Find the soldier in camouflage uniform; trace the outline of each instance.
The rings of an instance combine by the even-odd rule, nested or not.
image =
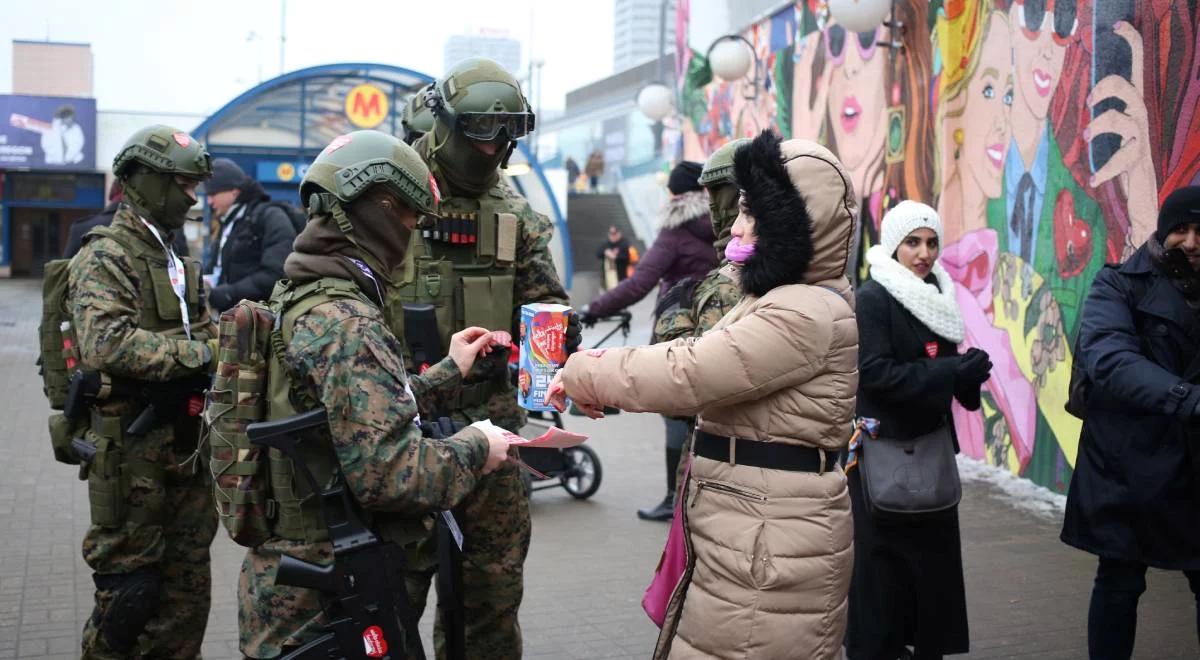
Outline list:
[[[294,316],[285,303],[280,314],[286,348],[280,358],[294,410],[325,409],[329,414],[328,428],[315,433],[308,466],[323,484],[338,470],[355,499],[373,518],[373,525],[384,541],[403,543],[421,537],[429,514],[459,505],[484,476],[505,461],[508,443],[497,433],[469,427],[445,440],[422,438],[417,401],[435,392],[454,393],[479,352],[490,350],[490,334],[477,326],[456,334],[449,345],[449,356],[418,376],[406,376],[401,342],[389,331],[382,310],[390,289],[399,283],[408,239],[421,214],[433,213],[435,200],[427,168],[411,148],[392,137],[376,131],[358,131],[335,139],[311,165],[301,185],[301,196],[311,217],[284,266],[287,279],[276,288],[272,301],[293,301]],[[312,640],[325,622],[315,590],[275,585],[276,572],[282,553],[327,566],[332,562],[332,551],[315,497],[306,499],[296,520],[275,519],[273,538],[247,552],[240,576],[240,650],[250,658],[275,658]],[[275,471],[271,488],[291,488],[296,478],[283,478]],[[298,304],[307,296],[324,296],[309,307]]]
[[[170,247],[195,199],[195,187],[212,174],[209,153],[187,133],[165,126],[152,126],[136,132],[115,159],[113,171],[126,191],[110,227],[94,229],[69,266],[69,303],[83,368],[98,371],[125,385],[92,408],[87,440],[97,451],[87,468],[91,523],[83,543],[83,557],[95,574],[95,608],[82,633],[83,658],[198,658],[209,612],[211,583],[209,549],[217,524],[207,472],[197,465],[198,419],[185,413],[191,393],[165,383],[190,377],[203,383],[215,360],[209,340],[216,335],[203,294],[198,262],[177,256]],[[131,436],[126,429],[147,407],[146,392],[156,390],[154,423],[143,433]]]
[[[549,250],[553,227],[548,218],[533,211],[528,202],[499,175],[518,139],[533,129],[534,117],[514,77],[490,59],[472,58],[457,64],[426,93],[425,102],[435,119],[432,129],[413,145],[430,166],[443,196],[440,212],[444,224],[422,232],[410,301],[441,303],[437,300],[463,300],[462,316],[446,315],[453,330],[469,322],[518,334],[520,305],[531,303],[568,303]],[[485,479],[456,512],[464,532],[463,581],[467,658],[520,658],[522,650],[518,611],[523,594],[523,565],[530,543],[531,525],[527,498],[517,466],[511,462]],[[502,361],[480,361],[460,396],[438,402],[442,412],[465,424],[486,418],[506,429],[518,431],[526,420]],[[410,595],[423,607],[435,565],[434,541],[431,534],[409,564],[415,569],[409,584]],[[450,283],[434,292],[423,270],[440,262],[453,264],[453,273],[443,272],[437,281]],[[578,320],[573,318],[567,336],[567,352],[577,350],[580,338]],[[394,331],[403,323],[398,304],[392,306],[391,319]],[[436,637],[441,648],[440,620]]]
[[[658,317],[653,333],[663,342],[680,338],[698,337],[710,329],[740,301],[742,295],[739,287],[725,272],[729,265],[723,251],[730,240],[730,230],[739,212],[739,189],[733,177],[733,156],[738,147],[751,141],[747,137],[727,142],[711,155],[705,164],[699,180],[709,193],[710,214],[716,239],[714,246],[720,260],[718,267],[710,271],[694,288],[690,304],[681,305]],[[684,484],[683,476],[690,453],[693,434],[689,432],[683,446],[680,462],[676,469],[677,483]]]

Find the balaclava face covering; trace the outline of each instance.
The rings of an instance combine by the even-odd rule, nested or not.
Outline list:
[[[182,227],[187,219],[186,213],[197,201],[194,197],[190,196],[176,180],[175,175],[157,172],[144,168],[140,168],[126,178],[124,183],[125,195],[134,205],[150,216],[148,219],[169,230],[173,231]]]
[[[506,137],[498,137],[494,142],[497,147],[495,154],[489,155],[479,149],[460,131],[451,129],[440,116],[428,138],[434,163],[453,191],[473,197],[479,197],[495,186],[499,179],[499,167],[508,154],[511,143]],[[506,132],[502,131],[500,136],[507,136]]]
[[[710,215],[716,240],[713,245],[722,255],[726,245],[730,242],[731,236],[730,232],[739,212],[738,203],[740,193],[735,185],[731,183],[708,185]]]
[[[311,219],[296,240],[293,253],[286,260],[284,270],[288,278],[301,283],[325,277],[336,277],[353,280],[373,298],[400,284],[404,258],[412,231],[404,225],[400,212],[404,207],[396,197],[380,187],[375,187],[342,208],[351,222],[353,239],[342,232],[332,214],[321,214]],[[364,273],[351,260],[361,261],[369,268],[373,280]]]

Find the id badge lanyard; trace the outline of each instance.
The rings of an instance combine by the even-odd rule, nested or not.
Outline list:
[[[186,273],[183,262],[163,240],[158,230],[150,223],[139,217],[140,221],[146,226],[163,248],[167,261],[167,270],[172,288],[178,300],[183,322],[183,327],[188,340],[192,338],[190,330],[190,316],[188,306],[186,302]]]

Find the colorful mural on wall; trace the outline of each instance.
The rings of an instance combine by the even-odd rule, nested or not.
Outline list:
[[[842,159],[862,200],[860,255],[874,242],[883,212],[904,198],[936,205],[947,230],[941,260],[954,279],[967,328],[966,344],[987,350],[995,366],[979,412],[953,411],[963,451],[1061,492],[1070,481],[1081,423],[1063,410],[1081,307],[1093,277],[1106,262],[1118,262],[1143,242],[1155,227],[1158,202],[1177,187],[1200,183],[1200,11],[1195,0],[895,0],[893,17],[905,26],[855,34],[838,25],[821,0],[802,0],[741,33],[757,53],[757,74],[735,82],[714,80],[702,55],[709,44],[687,44],[689,2],[680,0],[676,35],[681,124],[675,155],[699,161],[732,137],[752,136],[764,128],[823,142]]]

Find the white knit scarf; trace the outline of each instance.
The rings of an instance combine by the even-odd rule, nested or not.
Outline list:
[[[963,340],[964,334],[963,321],[957,304],[954,284],[948,273],[938,261],[934,262],[931,271],[937,279],[938,286],[923,281],[887,253],[883,246],[877,244],[867,251],[866,258],[870,268],[870,277],[882,286],[906,309],[935,334],[957,344]]]

